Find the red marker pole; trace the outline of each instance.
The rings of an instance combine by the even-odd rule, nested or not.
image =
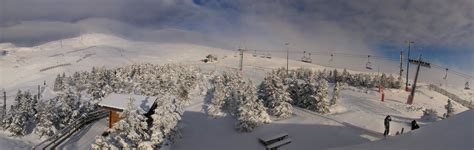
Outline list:
[[[383,103],[384,101],[384,93],[382,91],[381,100]]]
[[[380,91],[382,95],[381,96],[381,101],[384,102],[384,92],[382,86],[379,86],[379,91]]]

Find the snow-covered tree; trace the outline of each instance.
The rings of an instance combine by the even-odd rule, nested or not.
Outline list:
[[[70,88],[69,88],[64,92],[59,94],[58,99],[58,107],[57,111],[59,119],[59,127],[62,128],[68,125],[76,119],[80,117],[82,112],[80,112],[80,107],[81,103],[80,101],[81,95],[78,93],[74,92],[74,90]]]
[[[222,113],[222,108],[224,105],[225,104],[226,88],[224,84],[224,82],[221,76],[217,75],[219,76],[215,76],[213,80],[214,85],[212,89],[208,91],[208,96],[210,97],[210,101],[208,105],[207,103],[207,112],[209,116],[213,117],[217,117],[221,115]]]
[[[330,102],[330,106],[332,106],[336,105],[337,101],[339,101],[340,96],[341,84],[340,82],[336,82],[334,85],[333,94],[332,98]]]
[[[92,145],[91,143],[91,149],[94,150],[99,150],[110,149],[111,147],[109,143],[107,141],[103,136],[97,136],[96,139]]]
[[[445,118],[446,118],[450,117],[454,115],[454,109],[452,103],[450,99],[448,99],[448,102],[446,106],[445,104],[445,108],[447,112],[442,116]]]
[[[250,132],[255,128],[263,124],[271,122],[270,117],[266,111],[266,109],[261,101],[258,100],[256,94],[256,89],[253,84],[249,81],[248,81],[243,84],[241,91],[241,95],[237,95],[240,102],[237,111],[237,117],[238,123],[236,124],[236,128],[238,131],[245,132]]]
[[[38,111],[38,112],[35,117],[36,117],[37,122],[36,126],[33,132],[41,137],[45,136],[48,137],[53,135],[58,131],[57,126],[57,121],[59,118],[57,115],[55,106],[56,102],[54,99],[50,99],[52,100],[43,101],[39,103],[37,107]]]
[[[289,96],[286,90],[287,90],[282,81],[276,74],[270,73],[265,77],[264,81],[260,84],[258,93],[259,99],[263,100],[265,106],[268,107],[271,114],[279,118],[287,118],[291,116],[292,112],[291,98]]]
[[[63,81],[64,81],[62,76],[59,74],[58,74],[55,80],[53,90],[55,91],[59,91],[64,90],[65,86]]]
[[[5,122],[10,122],[6,129],[9,131],[10,135],[15,136],[21,136],[25,135],[27,131],[27,127],[31,120],[32,116],[29,116],[29,107],[30,103],[32,100],[31,94],[28,93],[30,92],[24,92],[18,91],[17,95],[15,99],[15,104],[11,106],[11,110],[9,116]]]
[[[243,86],[244,86],[246,82],[245,82],[240,74],[236,72],[224,72],[222,75],[224,81],[224,85],[226,85],[226,90],[225,103],[223,107],[221,108],[224,110],[228,113],[233,116],[236,116],[238,110],[237,110],[240,105],[241,101],[241,98],[244,93],[243,92]]]
[[[124,147],[137,147],[139,143],[144,141],[149,140],[150,137],[147,131],[148,127],[146,120],[148,119],[143,115],[143,112],[135,106],[135,99],[131,98],[130,99],[127,104],[127,108],[120,113],[119,115],[122,119],[113,125],[113,130],[115,130],[111,134],[115,135],[114,139]]]
[[[316,102],[312,104],[313,105],[309,107],[309,109],[317,112],[322,114],[329,113],[329,106],[327,98],[328,94],[328,82],[324,79],[320,79],[318,82],[318,89],[316,93]]]
[[[181,135],[179,131],[178,125],[181,119],[182,111],[179,110],[180,104],[176,104],[176,98],[168,95],[163,96],[156,100],[157,106],[152,116],[153,122],[151,129],[151,142],[155,145],[159,147],[163,145],[168,145],[170,144]]]
[[[437,114],[438,112],[436,110],[432,109],[426,109],[424,110],[423,111],[423,115],[421,117],[422,120],[431,121],[437,121],[438,119],[438,114]]]

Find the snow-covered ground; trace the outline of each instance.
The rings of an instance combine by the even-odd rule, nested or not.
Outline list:
[[[352,87],[345,87],[337,107],[332,108],[332,113],[325,115],[321,115],[302,109],[295,109],[293,116],[288,119],[276,121],[260,127],[249,133],[240,133],[234,130],[235,119],[228,117],[213,119],[208,118],[202,107],[203,97],[194,97],[193,104],[187,107],[183,120],[184,125],[182,138],[172,145],[172,149],[263,149],[257,139],[262,136],[284,132],[288,133],[293,142],[283,148],[290,149],[326,149],[365,143],[382,139],[383,129],[383,120],[387,114],[393,116],[391,135],[405,127],[405,133],[409,132],[409,122],[420,117],[424,108],[436,109],[441,116],[446,111],[443,106],[447,104],[447,97],[429,89],[426,83],[419,83],[413,105],[405,104],[409,93],[402,90],[385,89],[385,102],[380,101],[381,94],[374,89],[365,90]],[[24,90],[28,89],[35,93],[37,85],[42,85],[44,81],[51,86],[57,74],[62,73],[71,74],[76,71],[89,71],[94,66],[112,67],[138,63],[152,63],[156,64],[177,63],[197,66],[206,71],[238,70],[239,56],[237,52],[202,46],[180,43],[162,44],[131,41],[113,36],[101,34],[88,34],[74,38],[62,40],[62,47],[59,40],[34,47],[17,47],[7,44],[1,44],[1,49],[9,51],[8,56],[0,56],[0,88],[5,88],[7,92],[7,105],[11,105],[15,94],[18,89]],[[261,82],[267,71],[286,66],[286,59],[274,57],[270,59],[255,57],[250,53],[245,53],[244,60],[244,76],[252,80],[257,84]],[[88,149],[95,136],[101,133],[104,129],[100,124],[105,121],[101,120],[87,127],[76,136],[62,145],[64,149]],[[1,148],[23,149],[40,141],[37,136],[31,135],[19,138],[10,138],[1,132],[0,143]],[[466,90],[456,87],[452,87],[447,90],[458,95],[462,98],[472,101],[473,90]],[[334,69],[326,67],[290,60],[290,69],[302,67],[314,69]],[[199,61],[209,54],[218,55],[218,62],[206,64]],[[468,109],[453,101],[456,114]],[[420,133],[426,128],[436,123],[419,121],[421,126]],[[463,120],[457,119],[457,123],[472,124],[472,115]],[[428,134],[419,134],[415,132],[413,137],[424,139],[420,136],[435,136]],[[393,138],[389,138],[377,143],[390,143]],[[474,134],[470,133],[466,140],[472,140]],[[446,124],[453,119],[444,120],[440,123]],[[47,90],[47,95],[54,95],[53,91]],[[411,136],[409,133],[402,136]],[[388,144],[393,146],[397,144]]]
[[[432,124],[414,131],[410,134],[404,134],[399,136],[393,137],[379,141],[344,147],[332,149],[335,150],[360,150],[391,149],[395,150],[402,149],[406,150],[435,149],[441,149],[470,150],[474,149],[474,131],[472,128],[474,125],[474,121],[471,119],[474,118],[474,110],[468,110],[450,118]]]

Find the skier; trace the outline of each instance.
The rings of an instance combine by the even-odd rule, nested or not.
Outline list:
[[[389,135],[389,129],[391,118],[390,114],[389,116],[388,114],[384,121],[385,128],[384,135],[385,136]]]
[[[411,123],[411,130],[414,130],[420,128],[416,121],[417,120],[413,120]]]

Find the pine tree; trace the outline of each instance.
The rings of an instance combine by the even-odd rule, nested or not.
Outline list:
[[[448,102],[446,106],[445,104],[445,108],[447,111],[448,112],[444,114],[444,118],[446,118],[450,117],[454,115],[454,109],[452,103],[450,99],[448,99]]]
[[[8,121],[10,122],[7,129],[10,133],[10,135],[15,136],[22,136],[26,134],[26,128],[29,123],[28,120],[29,116],[28,109],[28,103],[31,99],[31,96],[28,91],[23,93],[19,90],[15,99],[16,103],[11,108],[11,109],[16,109],[10,113],[11,117]]]
[[[341,84],[340,82],[336,82],[334,85],[333,94],[332,98],[330,102],[330,106],[332,106],[336,105],[337,101],[339,101],[340,96],[340,92]]]
[[[217,117],[221,115],[222,111],[222,107],[223,107],[225,103],[226,89],[221,76],[217,76],[213,79],[214,83],[214,87],[208,92],[208,96],[211,97],[210,102],[207,107],[207,113],[212,117]]]
[[[46,102],[42,101],[43,102],[38,103],[37,110],[38,108],[38,112],[35,117],[37,118],[37,122],[36,126],[33,132],[41,137],[45,136],[49,137],[53,135],[58,131],[57,128],[57,124],[56,120],[59,119],[56,112],[55,111],[55,107],[56,101],[53,100],[55,99],[51,99]]]
[[[240,102],[239,106],[237,110],[237,118],[238,122],[236,125],[236,129],[241,132],[250,132],[255,128],[263,124],[271,122],[270,118],[262,102],[257,99],[256,92],[256,90],[249,80],[248,82],[244,83],[240,93],[243,94],[239,96],[239,100]]]
[[[318,89],[316,93],[316,105],[313,105],[311,109],[316,111],[317,112],[322,114],[329,113],[329,105],[327,100],[328,90],[328,82],[324,79],[320,79],[318,82]]]
[[[55,91],[59,91],[64,90],[65,86],[63,81],[63,77],[60,76],[60,74],[58,74],[55,80],[53,90]]]
[[[117,137],[113,138],[118,140],[124,147],[127,147],[129,143],[131,147],[137,147],[139,143],[140,143],[149,139],[150,138],[148,133],[147,132],[147,126],[148,128],[147,121],[146,123],[147,118],[141,114],[144,113],[140,111],[135,104],[135,99],[131,98],[127,104],[127,108],[122,112],[119,115],[122,120],[118,121],[113,127],[115,133]]]
[[[270,112],[275,116],[279,118],[287,118],[291,116],[292,112],[292,110],[291,99],[286,91],[287,90],[285,86],[283,85],[282,81],[279,77],[272,73],[267,75],[262,83],[260,84],[259,89],[258,96],[259,94],[259,99],[263,100],[265,106],[269,108]]]
[[[158,107],[154,110],[154,114],[152,116],[153,120],[153,124],[151,128],[152,133],[151,136],[151,140],[153,144],[158,146],[171,144],[174,140],[180,136],[180,133],[178,127],[178,123],[180,122],[182,113],[179,109],[180,106],[173,102],[177,99],[168,95],[166,95],[156,100],[156,102]]]
[[[68,88],[65,92],[61,93],[58,98],[58,104],[59,104],[57,112],[59,117],[59,121],[60,121],[59,127],[62,128],[68,125],[76,119],[80,117],[81,116],[81,112],[79,110],[81,104],[80,99],[81,97],[79,93],[75,93],[72,88]]]

